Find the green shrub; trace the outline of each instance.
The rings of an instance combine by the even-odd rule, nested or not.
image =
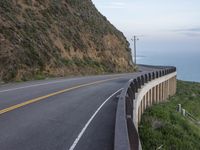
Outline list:
[[[154,150],[162,145],[161,149],[170,150],[200,150],[200,127],[181,115],[176,110],[176,108],[179,103],[183,105],[184,108],[190,112],[195,112],[194,115],[200,120],[200,97],[198,96],[194,97],[196,93],[197,95],[200,91],[200,83],[192,83],[188,82],[178,81],[178,89],[177,94],[169,99],[169,101],[163,104],[159,104],[152,107],[145,111],[145,113],[143,114],[141,123],[139,127],[139,132],[142,144],[143,150]],[[162,126],[159,128],[155,128],[155,124],[156,120],[162,122]],[[190,96],[193,95],[193,98]]]

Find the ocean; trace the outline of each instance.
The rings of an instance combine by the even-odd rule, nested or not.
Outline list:
[[[185,52],[186,51],[172,52],[153,52],[143,51],[138,54],[137,61],[138,64],[160,65],[168,65],[177,67],[177,77],[179,80],[192,81],[196,82],[200,82],[200,52],[189,51]]]

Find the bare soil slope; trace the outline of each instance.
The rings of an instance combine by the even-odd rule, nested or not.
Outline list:
[[[0,79],[5,81],[20,80],[25,80],[32,79],[39,75],[44,76],[59,76],[83,74],[96,74],[108,72],[126,72],[133,71],[134,67],[132,61],[130,46],[123,34],[119,31],[103,16],[99,13],[91,1],[92,0],[0,0]]]

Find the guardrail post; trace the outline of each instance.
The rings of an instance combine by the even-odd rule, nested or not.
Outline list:
[[[156,78],[158,78],[159,77],[158,72],[157,70],[156,72]]]
[[[151,79],[151,73],[148,73],[149,82],[150,80],[151,82],[152,77]]]
[[[128,118],[127,120],[128,132],[131,150],[139,150],[139,146],[140,144],[139,140],[139,136],[136,128],[132,120]]]
[[[141,75],[141,84],[144,85],[145,81],[144,82],[144,77],[145,76]]]
[[[138,84],[138,88],[141,88],[141,81],[140,77],[137,77]]]
[[[155,73],[153,71],[152,76],[153,81],[155,78]]]
[[[180,112],[181,114],[182,109],[181,104],[178,104],[178,112]]]
[[[159,71],[159,77],[162,77],[162,73],[163,72]]]
[[[133,99],[135,99],[136,90],[136,86],[133,82],[133,80],[130,85],[130,87],[133,93]]]
[[[168,67],[167,72],[168,70],[168,75],[170,73],[170,69]]]
[[[186,114],[186,110],[184,109],[182,109],[182,115],[185,116]]]
[[[164,72],[165,70],[165,75],[167,75],[167,70],[165,68]]]
[[[134,94],[131,88],[132,87],[129,87],[127,93],[129,97],[133,100],[134,98]]]
[[[149,82],[148,81],[148,77],[146,73],[145,75],[145,83]]]
[[[159,84],[155,87],[157,87],[157,91],[156,89],[157,94],[156,103],[159,103]]]
[[[138,85],[138,83],[136,79],[134,79],[133,82],[135,86],[135,92],[137,93],[139,88]]]
[[[125,99],[126,103],[126,114],[127,118],[129,118],[133,119],[133,112],[132,114],[133,110],[133,102],[131,98],[130,97],[126,97]]]
[[[164,70],[162,70],[162,76],[166,75],[165,74]]]

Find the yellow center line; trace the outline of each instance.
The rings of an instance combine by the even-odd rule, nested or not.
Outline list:
[[[4,109],[0,110],[0,115],[1,115],[8,112],[19,108],[33,103],[37,102],[50,97],[66,92],[74,90],[79,88],[88,86],[97,84],[102,83],[108,81],[119,79],[121,77],[117,77],[115,78],[107,79],[93,82],[79,85],[69,88],[55,92],[49,94],[44,96],[39,97],[29,100],[28,100],[25,102],[20,103],[9,107]]]

